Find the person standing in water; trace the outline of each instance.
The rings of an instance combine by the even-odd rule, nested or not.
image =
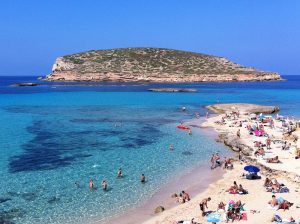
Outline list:
[[[211,161],[210,159],[211,164],[211,168],[212,170],[215,166],[215,154],[212,154]]]
[[[105,181],[107,180],[103,180],[101,184],[103,190],[106,191],[108,186],[107,182]]]
[[[118,178],[123,177],[122,169],[120,167],[117,173],[117,177],[120,177]]]
[[[92,190],[94,189],[94,184],[93,179],[90,179],[89,186],[91,191]]]
[[[145,183],[145,175],[143,173],[140,178],[141,183]]]
[[[208,111],[207,113],[206,111],[206,119],[208,119],[209,115]]]
[[[171,151],[175,150],[174,149],[174,148],[173,144],[170,144],[169,149]]]

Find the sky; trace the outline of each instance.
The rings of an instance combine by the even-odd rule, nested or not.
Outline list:
[[[51,0],[47,1],[39,0],[0,0],[0,75],[18,75],[37,76],[49,74],[56,57],[89,50],[134,47],[155,47],[176,49],[196,52],[225,57],[237,63],[267,71],[278,72],[282,75],[300,75],[300,0],[294,0],[162,0]]]

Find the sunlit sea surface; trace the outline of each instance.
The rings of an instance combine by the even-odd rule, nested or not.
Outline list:
[[[176,124],[194,119],[197,111],[203,117],[206,111],[205,106],[209,104],[231,102],[248,102],[279,106],[282,114],[300,118],[300,76],[289,76],[287,81],[277,82],[182,84],[137,84],[95,83],[91,85],[87,83],[50,83],[39,81],[34,77],[0,77],[0,223],[32,224],[39,223],[83,223],[94,220],[105,221],[114,215],[123,213],[147,200],[165,184],[175,178],[175,173],[183,173],[202,163],[206,163],[211,153],[218,151],[225,152],[225,148],[203,133],[190,136],[185,132],[176,128]],[[173,87],[196,88],[198,93],[160,93],[148,92],[149,87]],[[37,82],[42,85],[35,87],[13,87],[9,85],[19,82]],[[109,187],[107,192],[102,191],[100,184],[103,179],[107,180]],[[147,184],[141,184],[138,179],[143,172],[146,176]],[[89,191],[89,181],[92,177],[97,189]],[[115,178],[119,167],[124,171],[124,178]],[[169,144],[174,144],[174,152],[170,153]],[[184,106],[188,109],[185,113],[179,109]]]

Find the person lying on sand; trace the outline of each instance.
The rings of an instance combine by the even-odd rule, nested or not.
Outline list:
[[[295,152],[295,159],[299,159],[300,157],[300,149],[296,149]]]
[[[205,211],[208,207],[208,205],[207,205],[210,200],[211,202],[211,198],[209,197],[204,199],[203,199],[199,205],[200,207],[201,212],[202,210],[202,216],[204,217],[206,213],[205,212]]]
[[[262,144],[260,141],[255,141],[254,144],[255,147],[260,148]]]
[[[280,163],[279,158],[280,157],[276,156],[272,158],[267,158],[267,163]]]
[[[225,211],[225,204],[222,202],[221,201],[218,205],[218,207],[217,211],[221,210]]]
[[[269,178],[266,178],[264,183],[264,187],[271,187],[273,183],[272,182]]]
[[[238,188],[238,193],[241,194],[248,194],[248,191],[244,189],[242,185],[240,184]]]
[[[264,156],[265,154],[265,150],[262,148],[260,148],[254,152],[254,155],[257,156]]]
[[[177,198],[177,202],[180,203],[185,203],[185,201],[182,194],[181,192]]]
[[[278,211],[279,209],[283,209],[284,211],[289,209],[289,208],[294,204],[286,200],[285,200],[281,203],[279,203]]]

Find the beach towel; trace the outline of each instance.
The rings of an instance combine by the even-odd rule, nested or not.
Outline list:
[[[268,209],[277,210],[278,210],[279,206],[278,205],[273,207],[274,206],[268,205]]]
[[[280,196],[277,200],[279,204],[281,204],[286,200],[284,199],[281,197]]]
[[[245,212],[241,214],[241,219],[245,221],[247,221],[247,212],[246,214]]]

